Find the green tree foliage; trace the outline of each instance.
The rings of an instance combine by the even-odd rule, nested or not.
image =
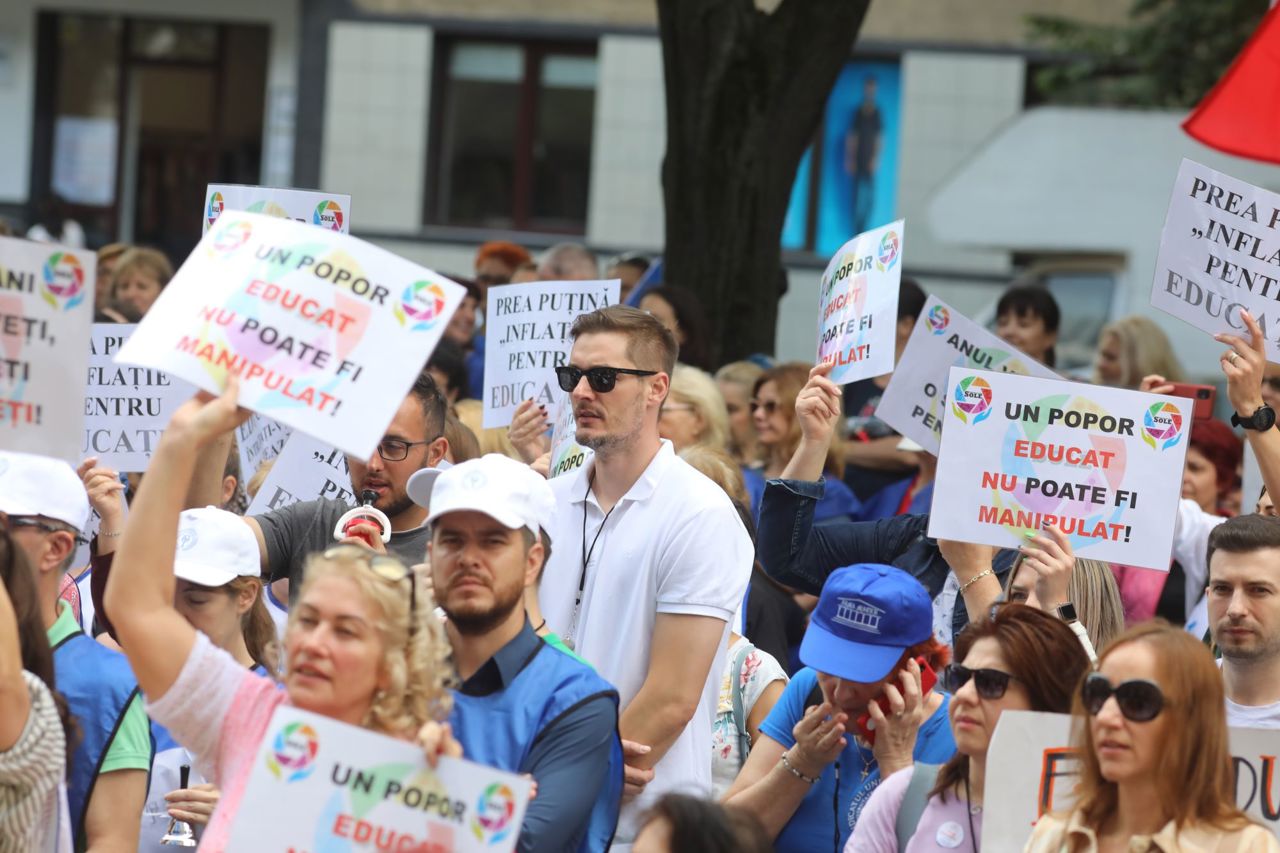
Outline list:
[[[1133,0],[1129,21],[1120,27],[1084,23],[1059,16],[1035,16],[1029,19],[1032,39],[1063,57],[1036,71],[1033,81],[1038,96],[1053,103],[1174,108],[1193,107],[1221,77],[1268,10],[1266,0]]]

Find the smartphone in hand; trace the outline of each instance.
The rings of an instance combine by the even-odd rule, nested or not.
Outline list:
[[[936,673],[924,657],[920,656],[915,659],[921,671],[921,695],[922,701],[938,682]],[[875,730],[871,728],[873,724],[869,712],[865,712],[854,720],[856,732],[868,743],[874,746],[875,738]],[[889,716],[889,699],[883,693],[874,700],[885,716]],[[890,682],[901,689],[900,682]]]

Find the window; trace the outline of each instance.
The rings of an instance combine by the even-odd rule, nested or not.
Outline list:
[[[427,222],[444,225],[580,233],[585,227],[590,170],[591,142],[597,71],[595,47],[558,44],[459,40],[443,42],[437,72],[438,90],[431,178],[427,193]]]

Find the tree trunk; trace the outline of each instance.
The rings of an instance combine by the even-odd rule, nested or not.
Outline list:
[[[812,140],[833,84],[849,56],[870,0],[782,0],[770,15],[750,0],[657,0],[660,36],[663,42],[668,143],[662,174],[666,220],[664,282],[696,291],[706,307],[714,352],[721,364],[756,352],[773,353],[778,299],[784,287],[780,243],[783,223],[799,162]],[[815,277],[815,329],[817,304]]]

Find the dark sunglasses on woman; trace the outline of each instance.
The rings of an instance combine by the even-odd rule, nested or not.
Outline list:
[[[1164,705],[1164,698],[1159,686],[1150,681],[1138,679],[1125,681],[1115,686],[1101,673],[1092,673],[1085,678],[1081,690],[1081,697],[1085,710],[1092,716],[1098,715],[1108,699],[1114,695],[1122,715],[1131,722],[1147,722],[1158,716]]]
[[[596,393],[608,393],[614,389],[619,374],[635,376],[649,376],[656,375],[658,371],[652,371],[604,366],[597,366],[584,370],[575,366],[562,365],[556,367],[555,370],[561,390],[572,392],[585,375],[592,391]]]
[[[1005,696],[1010,680],[1017,680],[1014,675],[993,669],[970,669],[960,664],[953,664],[946,667],[942,681],[944,688],[954,696],[972,677],[978,697],[988,700],[997,700]]]

